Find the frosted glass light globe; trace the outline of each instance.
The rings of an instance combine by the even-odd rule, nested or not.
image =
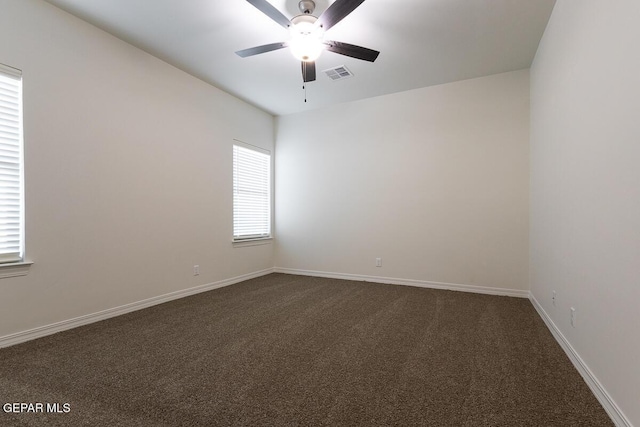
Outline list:
[[[315,27],[311,22],[299,22],[292,27],[291,32],[291,38],[289,45],[292,54],[298,59],[305,62],[311,62],[316,60],[321,54],[324,47],[322,40],[322,29]]]

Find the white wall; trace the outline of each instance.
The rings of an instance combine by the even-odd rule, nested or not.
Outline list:
[[[531,69],[531,292],[566,338],[631,422],[640,426],[640,334],[638,330],[640,323],[640,161],[640,126],[638,102],[640,98],[640,51],[637,46],[640,36],[640,2],[633,0],[600,1],[596,0],[574,1],[558,0]],[[571,327],[569,311],[572,306],[577,309],[576,328]],[[553,289],[557,291],[557,305],[553,306],[551,299]]]
[[[394,94],[278,118],[276,145],[276,221],[277,227],[276,266],[281,268],[384,277],[520,290],[528,290],[528,192],[529,84],[528,71],[524,70]],[[382,267],[375,268],[375,257],[382,257]],[[335,84],[358,84],[348,80]]]
[[[232,201],[231,182],[232,138],[236,138],[272,150],[274,118],[40,0],[0,0],[0,62],[23,70],[26,177],[26,238],[27,258],[35,262],[28,276],[0,280],[0,337],[152,297],[273,267],[273,245],[232,248]],[[201,276],[192,276],[192,265],[200,264]]]

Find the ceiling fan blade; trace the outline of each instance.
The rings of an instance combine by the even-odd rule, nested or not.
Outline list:
[[[315,62],[306,62],[302,61],[301,66],[302,64],[302,70],[303,80],[306,84],[306,82],[315,81],[316,79],[316,69]]]
[[[288,18],[287,18],[278,10],[268,2],[265,0],[246,0],[251,4],[262,12],[274,21],[286,29],[290,28],[292,24]]]
[[[343,55],[370,62],[374,62],[378,56],[380,52],[370,49],[359,46],[346,43],[342,42],[332,41],[325,41],[326,50]]]
[[[264,53],[284,48],[289,45],[285,42],[280,42],[264,45],[258,46],[242,50],[234,52],[241,57],[246,57]]]
[[[360,5],[365,0],[337,0],[317,19],[316,25],[319,25],[323,27],[325,31],[332,27],[348,15]]]

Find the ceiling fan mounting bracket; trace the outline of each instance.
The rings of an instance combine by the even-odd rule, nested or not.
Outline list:
[[[311,14],[313,13],[316,6],[314,1],[312,0],[301,0],[298,4],[299,10],[304,14]]]

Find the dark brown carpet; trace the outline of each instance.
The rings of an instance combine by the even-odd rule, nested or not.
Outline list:
[[[202,426],[259,425],[276,426],[339,425],[508,426],[610,426],[611,421],[543,323],[528,300],[467,293],[279,274],[273,274],[0,350],[0,405],[9,402],[70,403],[70,413],[0,413],[1,426]]]

